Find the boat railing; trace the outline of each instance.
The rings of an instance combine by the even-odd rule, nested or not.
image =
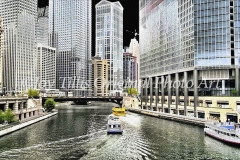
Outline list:
[[[235,130],[222,127],[219,126],[223,126],[222,125],[218,123],[219,124],[206,123],[206,127],[210,128],[214,130],[228,133],[233,134],[237,133],[235,131]]]
[[[205,123],[213,124],[219,126],[233,126],[237,123],[233,122],[220,122],[212,121],[208,121]]]

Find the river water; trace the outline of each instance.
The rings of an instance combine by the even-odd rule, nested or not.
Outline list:
[[[111,113],[112,103],[101,103],[97,102],[89,106],[67,105],[62,105],[58,107],[59,114],[55,116],[0,138],[0,160],[4,159],[45,160],[76,160],[80,159],[85,160],[91,159],[102,160],[108,160],[151,159],[167,160],[184,159],[236,159],[240,159],[240,149],[228,146],[204,135],[203,128],[198,127],[152,117],[131,113],[127,113],[126,117],[121,117],[124,131],[122,135],[106,135],[107,116]]]

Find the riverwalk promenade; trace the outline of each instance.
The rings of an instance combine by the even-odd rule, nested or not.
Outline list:
[[[192,103],[188,103],[191,105],[189,106],[184,106],[184,103],[180,102],[176,108],[175,104],[171,104],[171,105],[170,109],[168,106],[168,102],[165,102],[164,104],[157,103],[153,100],[152,103],[141,102],[141,99],[129,96],[125,96],[127,97],[124,97],[124,106],[128,107],[132,112],[140,113],[141,114],[145,114],[161,118],[187,123],[191,123],[195,124],[204,125],[204,122],[216,122],[220,120],[223,122],[228,120],[229,119],[233,122],[240,123],[240,112],[239,105],[233,105],[239,103],[232,103],[232,101],[236,100],[239,97],[220,97],[222,98],[222,102],[229,98],[229,103],[231,102],[231,104],[222,106],[217,106],[218,102],[220,105],[220,101],[217,100],[216,97],[211,97],[211,102],[215,105],[206,105],[204,104],[197,107],[197,114],[195,117],[194,112],[194,108]],[[205,101],[209,100],[210,99],[206,99]]]
[[[48,113],[44,113],[41,115],[37,117],[34,117],[30,119],[25,120],[18,122],[17,122],[3,126],[0,126],[0,137],[8,134],[23,128],[38,122],[53,116],[57,114],[59,112],[55,111],[54,112]]]

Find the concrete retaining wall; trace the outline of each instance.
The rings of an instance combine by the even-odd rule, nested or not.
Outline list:
[[[25,122],[21,124],[8,128],[4,130],[0,131],[0,136],[3,136],[10,133],[25,127],[35,123],[41,121],[57,114],[59,112],[55,112],[51,113],[47,115],[31,120],[27,122]]]
[[[160,118],[165,119],[181,122],[188,124],[191,124],[200,126],[204,127],[204,125],[206,121],[205,119],[197,118],[193,117],[189,117],[185,116],[172,114],[160,112],[148,110],[138,109],[134,108],[130,108],[128,107],[127,109],[128,111],[137,113],[151,116]]]

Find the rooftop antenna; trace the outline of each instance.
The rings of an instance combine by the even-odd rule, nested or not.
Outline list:
[[[127,30],[125,31],[128,32],[135,34],[134,35],[134,39],[136,39],[136,36],[139,35],[136,30],[135,28],[135,32],[134,32]]]

